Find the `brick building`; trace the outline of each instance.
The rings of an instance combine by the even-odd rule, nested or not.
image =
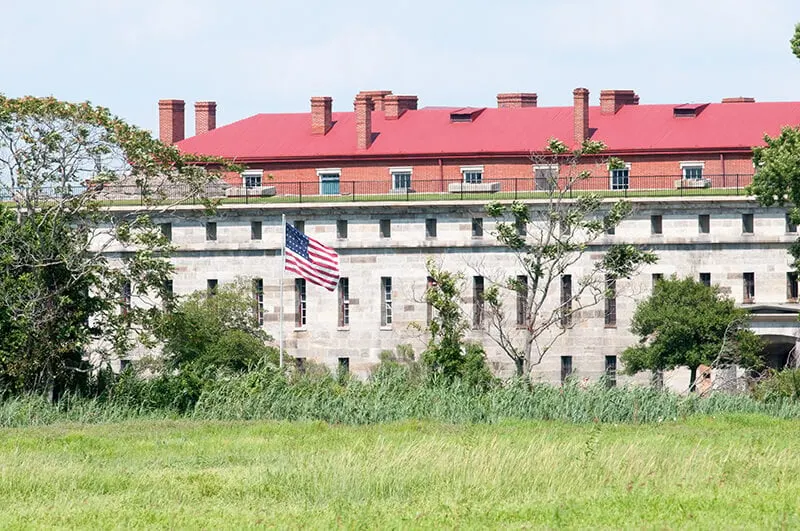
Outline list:
[[[591,378],[616,370],[618,352],[634,340],[627,329],[636,301],[650,292],[653,277],[675,273],[717,283],[755,311],[754,329],[769,339],[774,364],[786,363],[797,336],[797,279],[790,267],[786,247],[796,236],[796,228],[787,223],[784,210],[763,208],[743,193],[753,174],[752,146],[762,144],[764,134],[776,135],[782,126],[800,124],[800,103],[759,103],[750,98],[726,98],[721,103],[640,105],[639,96],[629,90],[603,90],[598,105],[590,105],[590,92],[579,87],[570,107],[538,107],[536,93],[498,94],[496,108],[419,108],[417,96],[397,96],[388,91],[360,92],[355,98],[353,112],[333,112],[330,97],[311,97],[310,113],[260,114],[217,128],[215,102],[196,103],[196,137],[184,138],[184,101],[160,100],[160,138],[187,152],[226,157],[246,166],[244,173],[225,175],[227,201],[212,220],[189,207],[177,218],[165,218],[177,247],[175,289],[179,295],[242,276],[253,278],[265,328],[277,337],[278,281],[280,276],[281,214],[311,235],[339,249],[345,282],[334,296],[290,278],[285,331],[289,354],[331,365],[344,364],[362,374],[375,364],[381,351],[408,342],[419,351],[425,342],[410,324],[425,322],[425,259],[430,256],[468,274],[465,311],[475,312],[475,289],[484,279],[469,272],[477,261],[495,271],[508,271],[515,266],[490,235],[492,227],[483,210],[487,198],[521,198],[536,208],[536,191],[564,169],[535,162],[549,138],[558,138],[573,147],[587,139],[604,141],[607,151],[577,169],[592,173],[579,187],[634,198],[636,212],[611,235],[603,236],[574,268],[575,276],[586,270],[609,243],[623,241],[647,246],[659,253],[660,261],[621,286],[614,323],[608,324],[602,307],[591,309],[534,373],[538,378],[556,381],[568,371]],[[470,337],[483,342],[496,371],[506,373],[513,367],[476,326]],[[626,168],[611,170],[602,162],[610,155],[624,160]]]

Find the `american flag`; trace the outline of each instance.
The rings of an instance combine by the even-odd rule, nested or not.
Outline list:
[[[300,276],[310,282],[322,286],[332,292],[336,287],[339,277],[339,258],[335,250],[306,235],[291,225],[286,224],[285,261],[285,269]]]

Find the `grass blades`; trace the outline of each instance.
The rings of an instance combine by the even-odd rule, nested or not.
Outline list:
[[[560,422],[510,422],[460,425],[414,421],[368,426],[331,425],[315,422],[136,421],[92,426],[71,424],[0,431],[0,527],[182,528],[241,528],[266,526],[284,528],[497,528],[516,527],[641,528],[791,528],[800,525],[794,494],[800,490],[800,423],[749,415],[729,415],[643,425],[571,424]]]

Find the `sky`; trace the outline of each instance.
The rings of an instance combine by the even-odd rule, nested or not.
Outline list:
[[[493,0],[283,1],[197,0],[3,0],[3,30],[0,34],[0,92],[11,98],[29,94],[104,105],[123,118],[155,133],[158,99],[175,98],[187,101],[187,136],[194,132],[192,104],[200,100],[216,100],[218,126],[262,112],[308,112],[310,96],[333,96],[335,111],[350,111],[357,91],[383,89],[420,96],[420,106],[495,106],[497,92],[537,92],[540,106],[571,105],[574,87],[588,87],[593,105],[598,104],[600,89],[635,89],[642,103],[714,102],[731,96],[751,96],[760,101],[800,101],[800,62],[791,54],[788,42],[800,17],[799,0]]]

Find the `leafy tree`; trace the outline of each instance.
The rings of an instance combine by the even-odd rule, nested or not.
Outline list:
[[[640,338],[639,344],[628,348],[620,355],[627,374],[632,374],[645,370],[670,370],[682,365],[690,369],[690,390],[694,390],[697,369],[700,365],[719,366],[729,366],[735,364],[750,368],[759,368],[763,363],[760,356],[764,346],[763,341],[748,328],[748,311],[736,307],[734,300],[722,295],[718,286],[707,286],[691,278],[679,279],[674,276],[657,283],[651,296],[637,305],[630,330]]]
[[[244,282],[222,285],[213,296],[203,291],[194,292],[176,306],[174,310],[164,315],[157,334],[164,341],[163,352],[165,365],[169,369],[200,371],[210,368],[225,368],[237,371],[245,371],[263,360],[278,365],[278,349],[266,344],[272,339],[258,324],[253,305],[253,296]]]
[[[443,270],[430,258],[427,262],[428,275],[431,280],[424,297],[434,310],[427,328],[430,337],[427,348],[423,354],[423,361],[434,373],[442,376],[447,381],[460,379],[473,386],[484,387],[492,381],[492,375],[485,362],[485,354],[481,345],[465,342],[464,337],[469,325],[461,307],[461,295],[464,285],[464,277],[462,273],[454,273]]]
[[[82,365],[83,347],[92,336],[94,329],[88,325],[89,317],[103,308],[103,300],[90,292],[100,271],[86,270],[78,279],[72,278],[72,272],[65,262],[58,259],[64,250],[74,246],[73,233],[56,218],[47,218],[37,213],[23,218],[18,224],[14,210],[0,206],[0,283],[1,298],[14,304],[0,304],[0,388],[13,392],[46,388],[48,384],[56,395],[63,387],[73,387],[83,381],[86,372]]]
[[[748,193],[755,196],[763,206],[773,206],[790,207],[788,214],[794,223],[800,223],[800,152],[800,127],[784,127],[777,137],[764,136],[765,146],[753,147],[753,160],[756,171],[752,183],[748,188]],[[793,54],[800,59],[800,24],[797,24],[790,43]],[[796,269],[800,262],[800,238],[789,248],[789,253],[793,256]]]
[[[533,159],[535,163],[559,168],[550,176],[542,191],[543,201],[532,204],[517,202],[506,204],[495,202],[487,206],[487,212],[498,221],[494,235],[501,244],[509,249],[517,261],[518,272],[509,277],[483,274],[492,281],[486,291],[488,335],[515,364],[517,375],[528,376],[534,366],[539,364],[560,336],[576,323],[582,311],[599,303],[605,295],[607,281],[631,277],[641,264],[656,262],[656,255],[629,244],[613,245],[574,286],[571,296],[554,301],[556,289],[564,274],[584,257],[590,245],[608,230],[617,226],[631,211],[631,204],[623,200],[606,205],[598,194],[581,191],[582,182],[590,177],[590,171],[581,169],[587,160],[596,159],[605,148],[603,142],[587,141],[579,148],[572,151],[561,141],[551,139],[547,147],[547,155]],[[611,169],[625,167],[621,160],[611,158],[602,165]]]
[[[174,148],[152,138],[150,134],[124,122],[106,109],[86,103],[69,103],[50,98],[0,98],[0,200],[8,207],[0,213],[0,331],[0,382],[14,391],[49,392],[53,397],[82,370],[80,360],[124,356],[138,340],[147,343],[160,308],[155,304],[145,307],[128,305],[129,297],[167,297],[162,288],[172,269],[167,258],[171,246],[152,222],[152,216],[164,213],[187,197],[201,197],[214,175]],[[137,207],[110,209],[103,206],[130,189],[136,189]]]

